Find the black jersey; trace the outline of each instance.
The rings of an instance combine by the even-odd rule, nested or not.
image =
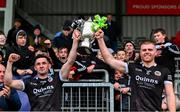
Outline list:
[[[172,82],[172,77],[169,70],[166,68],[162,67],[158,65],[155,65],[149,68],[147,68],[141,64],[130,63],[128,67],[129,67],[129,75],[131,75],[131,88],[132,92],[131,101],[131,110],[142,111],[160,111],[161,109],[161,98],[164,87],[164,83],[169,82],[169,81]]]
[[[58,73],[52,75],[50,75],[45,79],[40,79],[36,76],[28,79],[23,80],[25,87],[24,92],[26,92],[29,98],[29,99],[31,106],[31,110],[34,111],[56,111],[60,110],[61,106],[61,94],[62,82],[60,80]]]

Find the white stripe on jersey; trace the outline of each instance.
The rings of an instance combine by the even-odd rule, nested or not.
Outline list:
[[[170,81],[164,81],[164,84],[174,84]]]

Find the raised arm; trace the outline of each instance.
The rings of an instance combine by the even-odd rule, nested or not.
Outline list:
[[[167,101],[168,108],[170,112],[175,112],[176,110],[175,96],[173,88],[173,84],[171,84],[167,83],[166,85],[165,83],[165,89],[166,93]]]
[[[63,65],[60,71],[61,75],[63,79],[67,79],[68,75],[70,71],[71,65],[72,67],[74,63],[77,55],[77,51],[78,43],[80,39],[80,34],[81,36],[80,31],[76,30],[74,30],[73,35],[73,42],[72,47],[69,54],[67,62],[64,64]]]
[[[23,90],[23,81],[19,80],[13,80],[12,69],[13,63],[20,59],[20,56],[18,54],[12,53],[11,55],[10,53],[8,60],[5,73],[4,79],[5,85],[7,85],[11,87],[19,90]]]
[[[105,44],[104,37],[103,39],[104,35],[104,32],[102,30],[98,30],[95,34],[95,38],[97,39],[100,50],[104,59],[107,64],[108,64],[113,68],[120,71],[125,71],[125,69],[126,63],[122,62],[124,61],[116,60],[109,51]]]

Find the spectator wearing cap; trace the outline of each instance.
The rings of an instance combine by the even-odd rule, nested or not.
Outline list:
[[[34,38],[30,39],[30,45],[32,45],[35,49],[36,50],[41,50],[41,51],[45,50],[44,40],[45,42],[46,38],[42,35],[42,31],[40,25],[36,25],[33,30],[33,37]]]
[[[133,41],[126,41],[123,46],[124,50],[126,53],[127,61],[129,62],[130,61],[134,61],[138,59],[139,57],[139,53],[136,53],[135,50],[135,45]]]
[[[18,18],[17,17],[14,21],[14,23],[13,27],[9,30],[7,35],[7,39],[6,43],[11,46],[15,44],[16,42],[16,34],[18,30],[23,29],[22,24],[22,20]]]
[[[61,32],[57,32],[54,37],[53,41],[53,45],[57,48],[63,47],[67,47],[69,51],[72,45],[72,41],[71,34],[72,34],[71,21],[67,20],[64,22],[63,28]]]

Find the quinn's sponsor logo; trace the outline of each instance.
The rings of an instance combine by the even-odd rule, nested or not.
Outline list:
[[[135,77],[137,81],[141,81],[150,83],[154,84],[158,84],[158,80],[153,79],[145,77],[142,77],[138,75]]]
[[[48,86],[44,88],[36,89],[37,88],[33,89],[33,93],[35,94],[44,92],[45,91],[54,89],[53,85],[49,86]]]

